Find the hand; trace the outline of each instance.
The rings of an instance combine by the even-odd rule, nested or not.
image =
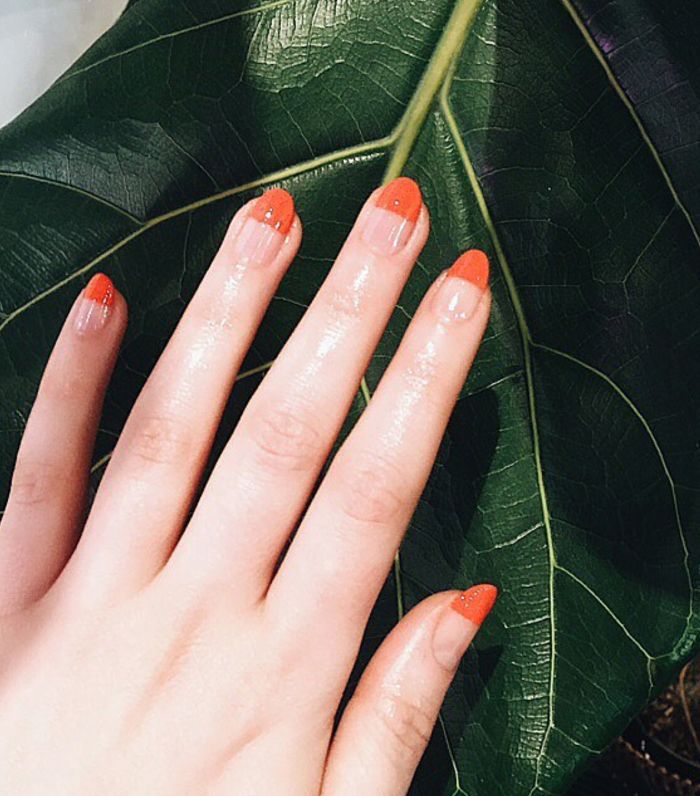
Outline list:
[[[377,651],[333,733],[334,720],[368,618],[432,466],[445,426],[480,342],[489,315],[488,262],[481,252],[467,252],[431,286],[369,405],[307,504],[371,356],[428,234],[428,215],[416,183],[403,177],[372,194],[323,286],[248,406],[196,504],[191,510],[220,416],[257,326],[301,240],[301,226],[289,194],[276,188],[237,212],[225,241],[131,412],[87,519],[83,519],[88,471],[104,393],[126,323],[126,303],[106,275],[95,276],[72,308],[47,367],[19,452],[10,496],[0,531],[0,794],[81,794],[307,794],[380,796],[406,793],[460,658],[496,599],[493,585],[432,595],[406,615]],[[278,560],[298,523],[298,529],[278,569]]]

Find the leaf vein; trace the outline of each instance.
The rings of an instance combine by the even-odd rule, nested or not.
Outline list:
[[[590,595],[608,614],[611,618],[620,628],[624,634],[642,654],[648,660],[655,660],[656,656],[651,655],[642,644],[627,628],[615,613],[599,595],[579,577],[562,565],[556,564],[555,569],[567,576]]]
[[[25,311],[56,291],[93,269],[97,265],[102,262],[151,229],[163,223],[217,202],[266,185],[299,175],[316,168],[348,158],[376,154],[391,144],[393,137],[388,137],[334,152],[287,168],[209,196],[173,210],[147,221],[139,228],[114,244],[85,265],[77,269],[34,297],[7,314],[0,324],[0,333],[14,320]]]
[[[541,343],[533,343],[534,347],[552,355],[561,357],[591,373],[604,381],[623,401],[629,408],[641,424],[655,450],[669,486],[671,495],[675,521],[683,553],[683,564],[689,592],[689,605],[685,629],[678,641],[679,643],[689,628],[694,611],[694,592],[692,576],[690,568],[690,553],[686,535],[681,518],[676,486],[664,453],[649,423],[634,402],[616,382],[609,376],[588,363],[568,353]]]
[[[180,36],[200,31],[241,17],[254,15],[278,8],[295,2],[295,0],[273,0],[255,7],[235,12],[165,34],[159,35],[133,46],[109,55],[83,67],[70,71],[57,81],[55,85],[61,84],[79,75],[84,74],[108,62],[164,41],[169,41]]]
[[[23,172],[4,171],[0,171],[0,178],[17,179],[40,183],[78,194],[86,198],[94,201],[120,214],[136,225],[142,225],[143,221],[135,216],[127,210],[100,196],[77,186],[48,178]]]
[[[583,20],[572,0],[561,0],[564,7],[581,33],[587,45],[602,67],[609,81],[612,88],[619,97],[636,125],[643,140],[647,146],[676,204],[687,221],[696,243],[700,248],[700,232],[694,222],[690,213],[682,201],[669,172],[664,163],[658,150],[637,111]]]

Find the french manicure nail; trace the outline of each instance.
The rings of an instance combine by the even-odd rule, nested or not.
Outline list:
[[[445,609],[436,627],[433,638],[433,653],[437,661],[446,669],[452,671],[457,667],[466,650],[484,621],[492,609],[498,596],[498,588],[489,584],[482,584],[473,587],[457,596]]]
[[[97,274],[90,281],[79,298],[75,316],[74,325],[78,334],[86,334],[98,331],[104,327],[108,321],[111,314],[115,299],[115,289],[112,280],[104,274]]]
[[[461,320],[467,320],[471,318],[479,304],[488,285],[489,275],[489,260],[485,253],[479,250],[470,250],[459,257],[447,272],[435,295],[435,306],[444,321]]]
[[[422,197],[420,189],[415,181],[406,177],[399,177],[385,186],[376,199],[374,205],[369,211],[364,221],[362,237],[365,242],[381,254],[394,254],[406,245],[417,222],[422,206]]]
[[[295,209],[294,200],[288,192],[282,189],[276,188],[267,191],[256,202],[249,217],[245,222],[239,232],[233,248],[233,257],[240,262],[251,262],[262,264],[270,262],[278,254],[295,218]]]
[[[498,596],[498,590],[496,586],[489,584],[481,584],[472,587],[458,595],[451,604],[451,609],[478,627],[480,627],[492,609]]]

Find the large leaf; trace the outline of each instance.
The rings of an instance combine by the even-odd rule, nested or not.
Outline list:
[[[404,171],[421,181],[435,229],[367,376],[371,391],[429,281],[465,246],[484,245],[493,255],[495,308],[483,349],[451,423],[440,459],[370,626],[365,655],[405,609],[433,590],[490,579],[504,591],[496,611],[459,673],[415,787],[416,793],[520,796],[562,792],[586,759],[605,744],[696,648],[700,461],[697,401],[700,385],[698,137],[699,19],[691,0],[391,0],[273,0],[256,5],[243,0],[137,0],[103,39],[29,111],[0,134],[0,247],[1,492],[6,494],[13,458],[40,374],[63,316],[81,285],[98,268],[112,273],[131,304],[131,328],[109,397],[96,456],[96,480],[136,394],[238,206],[266,185],[283,183],[296,195],[307,232],[301,257],[283,284],[235,391],[223,436],[319,285],[362,200],[382,179]]]

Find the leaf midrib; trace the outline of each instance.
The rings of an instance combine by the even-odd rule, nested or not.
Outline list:
[[[545,528],[549,560],[549,609],[551,651],[548,705],[548,720],[537,757],[534,782],[529,796],[533,796],[539,787],[542,762],[546,753],[550,734],[554,727],[554,687],[556,676],[556,626],[554,606],[554,578],[557,570],[567,575],[592,596],[611,617],[645,658],[649,683],[649,695],[653,690],[653,662],[671,654],[682,642],[689,628],[693,613],[694,590],[689,564],[689,551],[680,516],[675,485],[663,452],[649,424],[631,399],[609,376],[569,354],[535,342],[532,338],[516,285],[477,176],[450,105],[449,91],[454,74],[455,64],[443,86],[441,94],[441,108],[460,156],[481,213],[493,243],[522,338],[528,401],[538,485]],[[587,584],[557,562],[543,473],[532,366],[532,348],[538,348],[566,358],[595,374],[608,383],[630,408],[641,423],[654,447],[670,487],[675,518],[684,556],[684,563],[689,593],[689,605],[685,630],[670,652],[652,657],[604,601]],[[578,17],[569,0],[562,0],[596,57],[600,61],[611,84],[632,117],[662,174],[676,204],[688,222],[696,241],[700,246],[700,237],[689,213],[683,204],[663,163],[640,118],[582,22]]]
[[[532,338],[516,285],[513,277],[499,236],[450,104],[449,95],[453,71],[441,94],[441,109],[458,152],[494,247],[521,336],[527,396],[537,481],[548,552],[549,572],[548,587],[549,593],[550,655],[550,668],[548,692],[548,719],[537,758],[535,778],[530,796],[534,793],[539,784],[540,768],[554,722],[554,696],[556,645],[556,626],[554,610],[554,582],[556,559],[547,494],[544,481],[535,394],[531,352]]]

